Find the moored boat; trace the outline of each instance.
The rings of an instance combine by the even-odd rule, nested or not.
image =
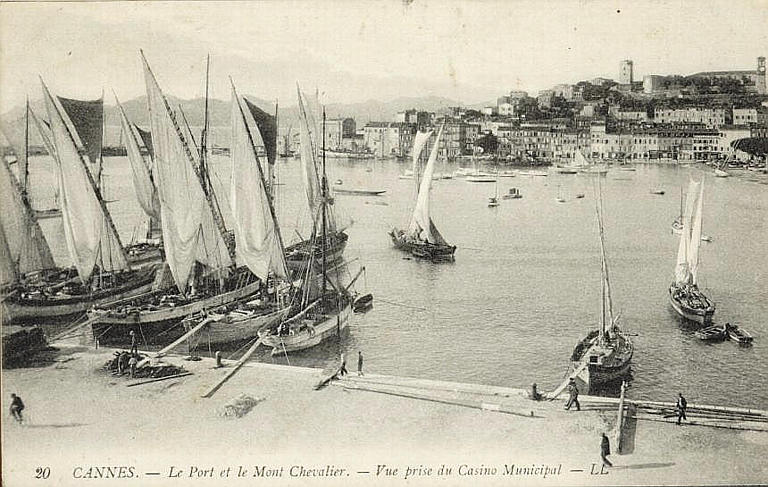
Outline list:
[[[675,272],[675,279],[669,287],[669,300],[672,307],[680,316],[688,320],[704,325],[709,324],[715,311],[715,304],[698,288],[699,250],[701,240],[703,193],[703,184],[691,181],[683,219]]]
[[[752,343],[753,337],[750,333],[736,325],[729,325],[727,330],[727,334],[729,339],[743,345],[747,345]]]
[[[701,340],[706,341],[721,341],[727,338],[727,328],[731,325],[726,324],[724,325],[711,325],[701,329],[694,332],[694,335]]]
[[[618,317],[614,315],[608,267],[605,250],[601,184],[598,180],[596,211],[597,215],[601,262],[601,305],[600,328],[592,331],[578,343],[571,356],[572,368],[575,377],[582,382],[589,392],[601,386],[621,379],[629,373],[634,350],[634,346],[628,335],[618,327]]]
[[[436,261],[448,261],[453,260],[456,247],[448,244],[435,226],[430,213],[430,188],[440,140],[443,132],[443,127],[441,127],[430,153],[421,181],[417,180],[417,191],[416,202],[407,230],[393,228],[389,233],[395,248],[405,251],[416,257]],[[418,172],[420,156],[431,136],[431,132],[418,132],[414,139],[413,156],[414,174]]]

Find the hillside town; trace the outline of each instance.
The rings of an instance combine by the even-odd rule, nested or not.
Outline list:
[[[739,139],[768,137],[768,91],[766,87],[766,58],[761,56],[752,70],[701,72],[685,76],[646,75],[640,80],[635,78],[633,60],[621,60],[617,80],[600,77],[571,84],[559,84],[534,96],[524,91],[511,91],[497,99],[495,104],[478,108],[452,107],[444,114],[413,109],[400,112],[391,121],[371,121],[359,128],[353,118],[329,119],[325,125],[325,145],[329,154],[384,158],[404,158],[408,156],[416,131],[445,124],[440,156],[450,161],[473,155],[503,163],[549,164],[573,158],[578,150],[592,157],[609,161],[658,162],[731,160],[745,162],[754,156],[731,145]],[[284,152],[298,142],[296,137],[281,137]]]

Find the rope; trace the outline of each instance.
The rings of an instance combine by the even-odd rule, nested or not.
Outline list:
[[[258,341],[258,337],[254,339],[253,339],[242,346],[229,355],[227,357],[228,361],[230,359],[243,349],[247,347],[250,347],[257,339]]]
[[[285,347],[283,339],[281,337],[281,344],[283,348],[284,354],[286,358],[286,360],[289,366],[290,366],[290,361],[288,357],[286,348]]]
[[[384,302],[384,303],[402,307],[413,309],[421,311],[428,311],[428,309],[426,308],[408,305],[407,305],[400,303],[389,301],[381,298],[377,298],[377,301]]]

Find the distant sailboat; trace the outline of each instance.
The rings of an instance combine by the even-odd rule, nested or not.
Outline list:
[[[498,207],[499,205],[498,184],[498,176],[497,174],[497,179],[495,183],[495,189],[494,196],[489,197],[488,206],[489,207]]]
[[[585,338],[578,343],[573,352],[571,359],[575,377],[581,380],[588,389],[593,389],[597,386],[615,381],[625,376],[629,372],[634,346],[630,339],[618,326],[618,316],[614,315],[608,264],[606,258],[601,184],[599,180],[596,184],[596,209],[600,247],[601,265],[601,307],[600,328],[587,334]]]
[[[421,179],[417,179],[418,189],[415,206],[407,230],[393,228],[389,233],[396,248],[408,252],[416,257],[428,259],[434,261],[453,260],[456,247],[448,244],[435,226],[430,214],[430,190],[439,144],[443,131],[443,127],[441,127],[432,149]],[[431,132],[418,132],[415,137],[412,155],[413,157],[414,173],[418,172],[419,162],[421,155],[431,135]]]
[[[675,279],[669,288],[669,297],[672,308],[681,316],[691,321],[706,325],[710,323],[715,310],[715,304],[698,288],[699,250],[702,234],[703,182],[690,181],[678,251],[677,262],[675,272]]]

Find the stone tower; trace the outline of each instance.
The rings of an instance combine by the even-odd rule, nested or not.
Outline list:
[[[622,60],[620,63],[619,76],[619,80],[618,80],[620,84],[630,84],[634,81],[633,78],[633,60]]]

